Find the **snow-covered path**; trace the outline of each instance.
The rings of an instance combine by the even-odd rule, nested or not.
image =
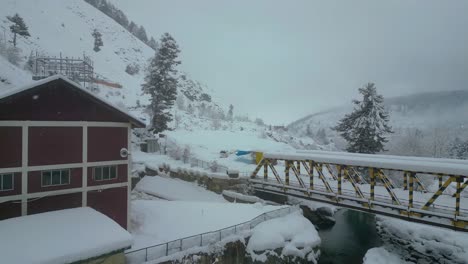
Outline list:
[[[187,182],[182,180],[158,176],[146,176],[136,185],[135,190],[139,191],[159,197],[167,200],[174,201],[178,200],[193,201],[218,202],[222,203],[227,201],[220,195],[213,192],[207,190],[199,186],[195,183]]]
[[[278,209],[283,207],[277,206],[264,206],[260,204],[242,204],[178,201],[135,200],[131,204],[131,230],[134,240],[134,244],[132,250],[150,246],[198,234],[221,229],[248,221],[266,212]]]

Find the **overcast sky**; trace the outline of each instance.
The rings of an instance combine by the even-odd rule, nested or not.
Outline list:
[[[246,113],[251,117],[262,117],[266,122],[276,124],[287,124],[308,114],[346,103],[357,97],[357,88],[369,81],[375,82],[379,91],[387,97],[427,91],[468,89],[468,0],[394,0],[382,1],[368,0],[316,1],[244,0],[240,1],[204,0],[141,0],[137,1],[111,0],[128,14],[129,19],[144,25],[148,33],[158,39],[162,33],[167,32],[174,36],[181,48],[182,70],[186,71],[195,79],[207,84],[214,92],[215,98],[224,104],[233,103],[236,110]]]

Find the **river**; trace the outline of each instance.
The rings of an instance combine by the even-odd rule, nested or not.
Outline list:
[[[321,254],[318,264],[339,264],[343,263],[350,264],[358,263],[361,264],[364,256],[369,249],[374,247],[378,247],[381,245],[381,241],[378,235],[376,228],[375,216],[367,213],[345,209],[340,209],[335,214],[336,223],[332,228],[320,230],[319,234],[322,240],[321,247]]]

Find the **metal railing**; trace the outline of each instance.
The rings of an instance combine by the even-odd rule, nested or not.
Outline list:
[[[221,165],[215,162],[209,162],[205,161],[195,158],[190,158],[189,161],[191,167],[198,167],[212,171],[212,172],[225,173],[228,171],[228,167]]]
[[[125,255],[127,263],[140,263],[158,259],[167,256],[193,248],[207,246],[219,242],[228,236],[237,235],[245,235],[250,230],[262,222],[275,218],[281,217],[301,209],[298,207],[289,206],[287,207],[264,213],[248,221],[235,225],[218,230],[204,233],[179,239],[156,245],[140,249],[127,251]]]

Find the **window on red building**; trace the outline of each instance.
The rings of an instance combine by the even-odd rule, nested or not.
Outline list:
[[[41,178],[42,185],[43,187],[61,185],[66,185],[70,183],[70,172],[69,168],[64,170],[58,170],[42,171],[41,175],[42,179]]]
[[[93,173],[94,179],[94,180],[99,181],[116,179],[117,177],[117,166],[104,166],[102,167],[94,167]]]

